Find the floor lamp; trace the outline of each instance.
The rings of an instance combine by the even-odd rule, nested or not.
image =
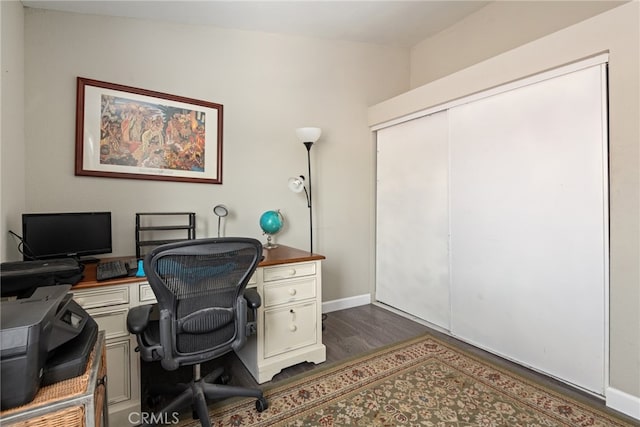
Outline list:
[[[308,172],[308,190],[305,184],[305,177],[302,175],[289,179],[288,185],[291,191],[298,193],[304,190],[306,197],[309,210],[310,242],[310,253],[313,253],[313,224],[312,201],[311,170],[310,151],[312,146],[319,138],[321,134],[321,129],[313,127],[306,127],[297,129],[296,130],[297,138],[303,143],[307,150]]]

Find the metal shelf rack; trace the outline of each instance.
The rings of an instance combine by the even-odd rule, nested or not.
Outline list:
[[[142,254],[142,248],[148,246],[156,246],[168,243],[177,242],[185,240],[191,240],[196,238],[196,232],[195,213],[191,212],[157,212],[153,213],[136,213],[135,233],[136,247],[136,258],[141,258]],[[187,223],[172,225],[148,225],[142,226],[142,216],[156,216],[160,217],[171,216],[182,216],[186,217]],[[177,230],[185,230],[187,234],[186,238],[176,238],[145,240],[141,237],[144,232],[167,232]],[[153,217],[151,221],[153,224]]]

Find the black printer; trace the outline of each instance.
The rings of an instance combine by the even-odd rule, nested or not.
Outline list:
[[[9,262],[0,263],[1,297],[14,296],[21,298],[30,295],[36,287],[66,284],[74,285],[82,279],[84,267],[78,260],[71,258],[59,258],[55,259]]]
[[[85,371],[88,358],[97,338],[98,327],[96,323],[73,299],[69,291],[72,285],[39,286],[29,297],[1,301],[0,328],[1,406],[3,410],[28,403],[34,398],[40,386],[77,376]]]

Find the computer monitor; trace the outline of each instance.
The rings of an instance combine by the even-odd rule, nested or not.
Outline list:
[[[92,262],[96,259],[81,259],[81,257],[112,252],[111,212],[73,212],[69,213],[30,213],[22,215],[23,260],[36,260],[69,257],[79,258],[82,262]]]

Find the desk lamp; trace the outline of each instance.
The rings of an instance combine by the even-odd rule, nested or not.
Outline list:
[[[305,184],[305,177],[302,175],[295,177],[289,178],[288,182],[288,186],[291,191],[298,193],[302,192],[304,190],[309,210],[310,242],[310,253],[313,253],[313,239],[312,198],[311,175],[311,170],[310,151],[312,146],[319,138],[321,134],[321,129],[314,127],[305,127],[296,129],[297,138],[303,143],[307,150],[308,170],[308,190]]]
[[[218,218],[218,224],[217,237],[220,237],[221,220],[222,218],[227,216],[228,212],[227,208],[223,205],[216,205],[213,209],[214,214],[219,217]]]

